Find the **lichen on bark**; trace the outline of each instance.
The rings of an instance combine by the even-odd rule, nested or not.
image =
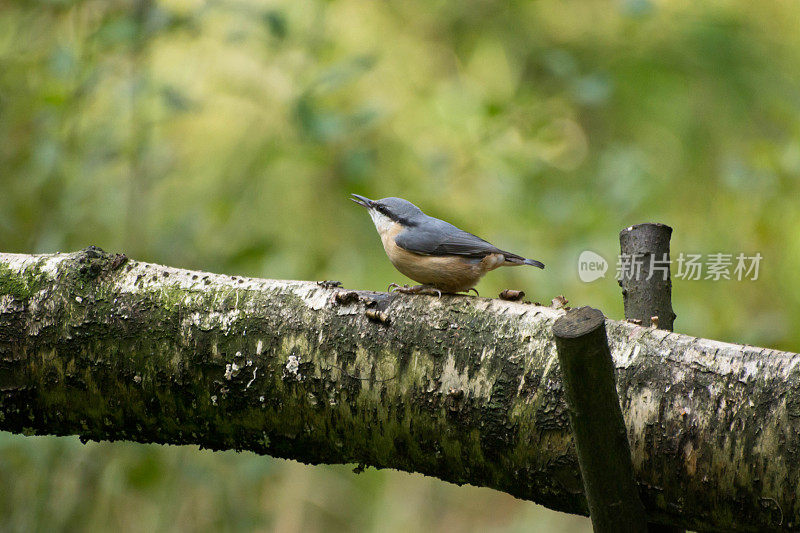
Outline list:
[[[527,304],[469,297],[429,297],[355,291],[359,298],[334,298],[341,289],[310,282],[251,279],[157,266],[90,249],[78,253],[39,256],[0,254],[0,429],[29,434],[78,434],[84,439],[190,444],[216,449],[242,449],[312,463],[355,463],[424,473],[452,482],[488,486],[567,512],[587,514],[570,433],[550,325],[564,312]],[[797,458],[800,423],[798,354],[720,343],[608,320],[608,334],[637,477],[649,518],[701,530],[797,529],[800,518],[794,492],[800,478]]]

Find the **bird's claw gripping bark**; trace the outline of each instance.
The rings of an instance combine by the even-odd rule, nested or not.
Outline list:
[[[393,282],[388,286],[387,291],[388,292],[393,292],[391,291],[395,290],[398,292],[404,292],[400,289],[409,289],[409,285],[397,285],[399,284]]]
[[[414,288],[418,287],[417,294],[425,294],[432,295],[436,294],[439,299],[442,295],[442,291],[434,287],[424,286],[425,285],[415,286]]]
[[[393,282],[389,287],[389,292],[392,292],[392,288],[396,292],[406,294],[424,294],[442,296],[442,291],[432,286],[424,285],[417,285],[409,287],[408,285],[403,285],[401,286]]]

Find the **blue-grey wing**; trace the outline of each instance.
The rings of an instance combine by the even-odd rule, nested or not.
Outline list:
[[[505,253],[486,241],[472,234],[462,230],[446,222],[432,218],[425,222],[401,232],[395,237],[396,244],[402,248],[415,253],[427,255],[458,255],[476,258],[480,258],[493,253]]]

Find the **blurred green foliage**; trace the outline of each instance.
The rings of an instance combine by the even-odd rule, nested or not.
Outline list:
[[[405,281],[386,260],[368,216],[346,198],[351,191],[375,198],[397,195],[500,246],[546,262],[548,270],[504,269],[489,274],[478,288],[485,297],[511,286],[544,303],[562,292],[576,305],[590,304],[617,318],[623,311],[614,275],[618,230],[637,222],[658,221],[674,226],[672,253],[759,252],[764,256],[758,281],[674,281],[675,329],[695,335],[796,350],[800,344],[800,238],[800,59],[799,6],[792,1],[690,3],[661,0],[495,2],[178,0],[3,1],[0,14],[0,251],[62,252],[93,244],[138,258],[181,267],[272,278],[340,279],[346,286],[382,290],[392,281]],[[0,529],[248,530],[404,530],[409,527],[445,530],[587,530],[585,518],[556,524],[536,507],[484,489],[459,489],[417,476],[369,471],[358,477],[339,467],[308,468],[249,455],[132,445],[80,445],[73,439],[28,438],[0,434]],[[577,279],[577,256],[589,248],[612,262],[606,279],[587,284]]]

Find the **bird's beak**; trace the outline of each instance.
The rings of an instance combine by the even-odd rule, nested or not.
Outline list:
[[[373,201],[363,196],[356,194],[351,194],[352,197],[350,199],[356,203],[369,209],[372,207]]]

